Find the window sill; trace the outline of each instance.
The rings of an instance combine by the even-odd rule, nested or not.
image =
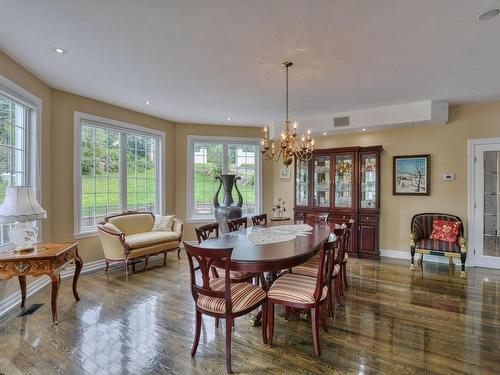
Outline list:
[[[188,218],[186,222],[186,223],[191,224],[202,224],[215,222],[217,220],[214,218]]]
[[[74,239],[81,239],[93,237],[96,237],[98,234],[97,230],[94,231],[84,232],[76,234],[74,234]]]

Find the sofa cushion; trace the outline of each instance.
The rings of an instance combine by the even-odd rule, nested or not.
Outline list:
[[[154,223],[153,226],[152,231],[172,231],[175,215],[155,215]]]
[[[231,286],[232,311],[236,313],[247,309],[258,304],[266,298],[266,292],[261,288],[249,283],[243,282],[241,283],[232,283]],[[224,298],[212,297],[200,294],[197,300],[197,305],[203,309],[209,311],[216,313],[225,313],[226,307],[225,300]],[[212,290],[219,291],[223,291],[225,288],[225,278],[216,278],[210,280],[210,286]]]
[[[116,227],[127,235],[135,234],[139,233],[150,232],[153,226],[153,216],[148,213],[138,213],[136,214],[130,214],[122,215],[114,217],[108,219],[108,222],[116,226]]]
[[[456,242],[454,243],[446,241],[427,239],[423,239],[416,242],[416,249],[420,249],[436,251],[447,252],[460,253],[460,246]]]
[[[152,232],[147,232],[128,235],[125,236],[125,241],[131,249],[135,249],[160,243],[178,241],[179,237],[176,232],[158,231]]]
[[[450,242],[456,242],[460,231],[460,223],[456,221],[438,220],[434,220],[432,232],[429,238],[433,240],[438,240]]]

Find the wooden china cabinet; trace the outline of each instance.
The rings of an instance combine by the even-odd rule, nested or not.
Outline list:
[[[350,255],[357,257],[379,259],[379,225],[380,203],[380,155],[383,149],[381,145],[369,147],[353,147],[322,149],[315,150],[313,157],[310,161],[295,160],[295,200],[294,213],[295,219],[303,219],[308,215],[329,214],[329,219],[335,223],[342,223],[353,218],[356,231],[351,237]]]

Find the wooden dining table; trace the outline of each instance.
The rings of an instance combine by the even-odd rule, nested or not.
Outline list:
[[[296,238],[292,240],[262,245],[256,245],[252,243],[247,235],[256,228],[269,228],[283,225],[283,223],[271,223],[255,227],[251,227],[222,235],[218,238],[207,239],[200,244],[200,247],[209,249],[232,248],[233,250],[230,261],[230,269],[248,273],[273,273],[294,267],[308,260],[318,252],[322,243],[326,240],[334,228],[334,224],[321,222],[317,223],[308,223],[314,228],[309,232],[296,233]],[[303,224],[303,220],[287,222],[291,224]],[[267,282],[263,281],[264,290],[268,288]],[[215,266],[224,267],[222,264]]]

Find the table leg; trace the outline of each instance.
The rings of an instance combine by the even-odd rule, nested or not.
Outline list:
[[[260,326],[262,318],[263,313],[265,314],[266,312],[262,310],[264,308],[260,308],[256,316],[251,320],[252,325],[255,326]],[[269,285],[267,281],[267,278],[262,272],[259,277],[261,282],[262,288],[267,292],[269,289]]]
[[[53,322],[56,326],[58,324],[57,313],[57,300],[60,283],[60,272],[61,271],[57,270],[48,275],[51,279],[52,285],[51,302],[52,312]]]
[[[23,310],[25,306],[26,296],[26,276],[18,276],[20,287],[22,300],[21,301],[21,307]]]
[[[80,258],[78,254],[75,259],[75,271],[73,279],[73,286],[72,286],[75,299],[77,302],[81,299],[80,298],[77,291],[77,284],[81,270],[83,266],[83,262],[81,258]]]
[[[269,286],[273,284],[273,283],[278,277],[279,272],[277,271],[272,271],[267,273],[265,278]]]

